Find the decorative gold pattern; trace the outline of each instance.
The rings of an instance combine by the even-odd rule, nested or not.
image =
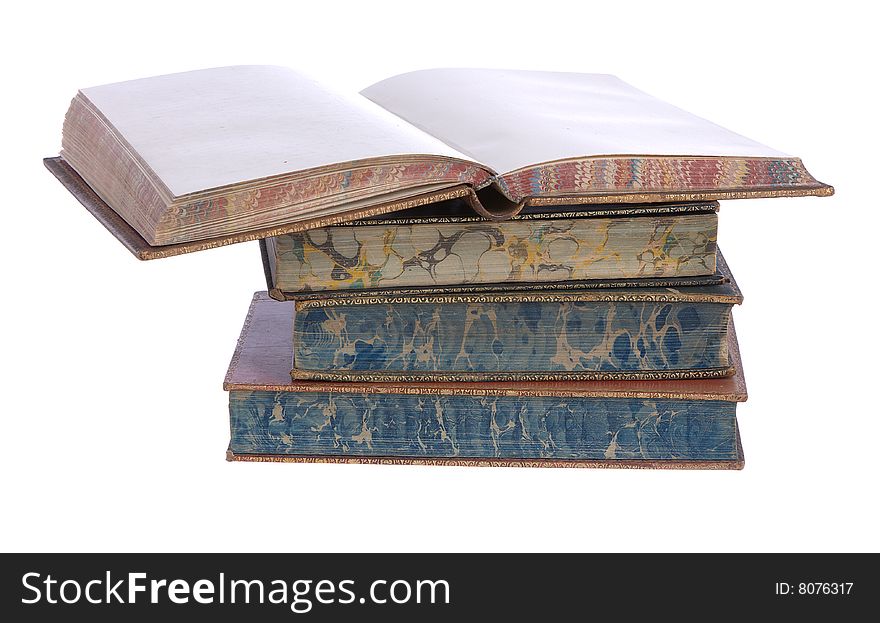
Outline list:
[[[388,288],[380,290],[383,296],[395,297],[489,293],[497,291],[514,292],[521,291],[526,292],[601,289],[654,288],[683,288],[719,285],[727,281],[726,277],[716,274],[703,277],[648,278],[638,279],[626,279],[610,281],[600,280],[519,284],[493,284],[461,286],[404,288]],[[360,298],[366,296],[375,296],[376,292],[352,290],[288,293],[274,287],[268,294],[273,298],[280,301],[299,301],[329,298],[343,299]]]
[[[527,292],[506,294],[499,293],[421,296],[414,294],[407,296],[385,296],[375,295],[350,298],[328,298],[296,301],[296,311],[324,307],[364,305],[429,304],[435,305],[469,303],[482,304],[531,302],[546,303],[581,302],[585,301],[606,302],[654,302],[658,303],[687,302],[738,304],[743,300],[740,294],[716,295],[697,293],[669,288],[664,292],[616,292],[610,293],[598,291],[542,293]]]
[[[625,205],[608,209],[590,209],[586,211],[543,212],[537,213],[520,213],[507,220],[550,220],[580,218],[589,218],[615,216],[642,216],[718,212],[719,204],[715,201],[704,201],[702,202],[646,205],[636,207]],[[477,216],[441,216],[403,217],[397,218],[392,216],[386,219],[366,219],[343,223],[334,226],[418,225],[423,224],[432,224],[486,222],[484,218]]]
[[[782,189],[772,188],[735,191],[700,191],[636,192],[632,193],[618,192],[611,194],[581,195],[571,195],[548,197],[530,197],[524,204],[537,207],[571,205],[666,202],[681,201],[702,201],[734,199],[802,197],[808,196],[825,197],[834,195],[834,187],[822,184],[816,187],[792,189]]]
[[[748,399],[745,390],[721,396],[715,393],[694,391],[680,392],[657,389],[638,391],[624,391],[613,389],[589,390],[568,388],[562,385],[544,389],[534,389],[526,387],[518,389],[456,386],[436,387],[421,385],[395,384],[391,382],[379,384],[357,384],[322,381],[294,381],[287,384],[260,384],[259,391],[284,391],[302,393],[320,392],[335,393],[422,395],[482,396],[491,397],[498,396],[582,398],[658,399],[693,400],[720,400],[736,402],[743,402]],[[243,390],[253,390],[254,386],[226,383],[223,388],[228,391]]]
[[[537,373],[531,372],[484,372],[460,371],[443,373],[410,371],[397,373],[384,370],[365,372],[339,370],[333,371],[323,371],[295,369],[291,370],[291,380],[316,380],[336,382],[443,382],[546,382],[583,381],[646,380],[650,381],[722,378],[731,376],[736,372],[733,367],[687,370],[599,372],[594,371]]]

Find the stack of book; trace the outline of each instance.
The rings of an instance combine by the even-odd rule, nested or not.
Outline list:
[[[811,177],[801,162],[652,98],[610,76],[483,70],[430,70],[390,78],[351,98],[331,91],[291,71],[275,67],[231,67],[151,78],[81,90],[65,119],[61,158],[46,159],[48,168],[136,255],[145,260],[259,238],[269,291],[255,294],[225,382],[230,395],[231,440],[228,457],[236,460],[626,467],[739,468],[744,464],[734,408],[747,395],[731,310],[743,298],[718,247],[718,198],[829,195],[834,190]]]

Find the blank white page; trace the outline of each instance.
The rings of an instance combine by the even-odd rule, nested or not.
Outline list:
[[[436,69],[412,72],[390,78],[364,89],[363,95],[412,124],[422,129],[475,160],[499,172],[508,172],[540,163],[563,159],[602,155],[745,156],[779,157],[783,154],[648,95],[611,75],[480,69]]]
[[[360,96],[338,94],[288,68],[273,66],[233,66],[160,76],[83,89],[81,93],[100,111],[175,196],[335,163],[400,154],[425,154],[466,158],[462,154],[408,124]]]

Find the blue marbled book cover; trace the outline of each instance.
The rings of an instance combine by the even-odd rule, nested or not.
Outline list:
[[[636,378],[704,378],[731,374],[727,338],[732,306],[743,299],[722,258],[718,261],[727,282],[718,285],[687,288],[647,288],[597,289],[577,292],[503,293],[388,297],[382,295],[352,299],[318,299],[297,302],[293,330],[294,354],[292,378],[353,381],[412,380],[460,381],[481,380],[548,380]]]
[[[732,461],[737,459],[735,403],[726,401],[528,396],[430,395],[312,393],[257,391],[232,391],[230,396],[231,452],[238,454],[275,455],[308,455],[330,457],[387,457],[592,460],[687,460]]]
[[[730,305],[717,303],[680,303],[575,301],[562,303],[548,302],[422,304],[391,304],[307,309],[297,315],[294,331],[294,378],[333,378],[332,373],[345,380],[381,380],[380,375],[424,376],[438,380],[464,380],[473,376],[521,378],[525,380],[538,377],[559,378],[621,373],[683,373],[687,371],[707,371],[707,376],[724,374],[730,365],[726,347]]]

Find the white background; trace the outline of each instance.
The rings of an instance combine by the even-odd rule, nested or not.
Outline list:
[[[2,389],[0,432],[0,548],[7,550],[199,551],[228,550],[630,551],[879,550],[877,496],[880,432],[877,308],[878,230],[876,21],[843,2],[804,3],[532,2],[281,3],[234,3],[14,3],[4,7],[2,121]],[[158,261],[138,262],[84,210],[42,166],[41,157],[58,154],[62,117],[79,87],[196,68],[245,63],[289,65],[354,91],[392,74],[425,67],[475,66],[614,73],[641,89],[766,144],[802,157],[813,175],[837,188],[835,197],[722,202],[719,242],[747,298],[735,313],[751,398],[738,409],[747,463],[743,472],[507,469],[226,463],[227,406],[221,383],[253,291],[264,288],[257,242]]]

